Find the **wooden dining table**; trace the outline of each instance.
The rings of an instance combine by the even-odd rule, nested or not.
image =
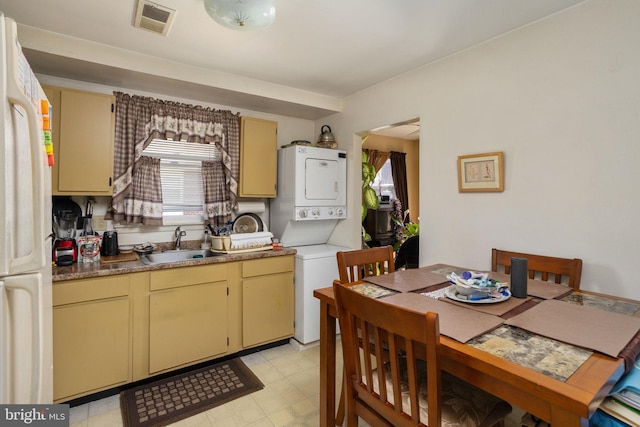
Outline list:
[[[590,355],[569,378],[563,381],[457,340],[441,335],[442,363],[443,369],[460,378],[507,401],[516,406],[558,427],[587,426],[589,418],[596,410],[609,391],[625,372],[625,360],[620,357],[612,357],[596,352]],[[314,296],[320,301],[320,425],[330,427],[336,424],[336,335],[337,315],[332,287],[314,290]],[[630,300],[591,292],[578,291],[582,294],[604,296],[611,299]],[[640,318],[640,310],[633,315]],[[365,282],[357,282],[352,285],[357,285]]]

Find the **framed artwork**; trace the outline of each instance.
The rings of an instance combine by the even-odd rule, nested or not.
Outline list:
[[[459,192],[502,192],[504,188],[503,161],[503,152],[488,153],[458,156],[458,178]]]

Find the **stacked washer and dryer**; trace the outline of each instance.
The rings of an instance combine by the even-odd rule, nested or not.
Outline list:
[[[319,340],[320,327],[319,302],[313,295],[313,290],[330,286],[339,276],[337,267],[336,252],[351,249],[326,243],[339,220],[346,218],[346,152],[342,150],[323,148],[301,145],[289,145],[281,148],[278,153],[278,195],[270,203],[270,230],[285,246],[298,250],[295,259],[295,327],[294,338],[303,345]]]

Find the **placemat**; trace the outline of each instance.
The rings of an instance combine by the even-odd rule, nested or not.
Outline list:
[[[381,298],[381,300],[398,306],[423,313],[430,311],[438,313],[439,319],[440,333],[463,343],[498,327],[503,323],[503,319],[495,316],[463,308],[432,298],[415,293],[400,293],[387,297]]]
[[[607,311],[591,307],[572,304],[562,301],[552,299],[543,301],[525,312],[506,320],[505,324],[513,325],[537,334],[600,352],[616,358],[640,329],[640,318]]]
[[[426,271],[444,276],[448,275],[453,272],[459,275],[464,271],[470,270],[467,268],[440,263],[429,266],[420,268]]]
[[[439,284],[446,283],[447,279],[442,275],[430,272],[425,269],[408,269],[404,270],[400,270],[387,274],[375,276],[369,276],[364,278],[365,281],[390,289],[401,292],[409,292]]]
[[[531,297],[519,298],[512,297],[504,301],[492,304],[478,304],[466,303],[453,300],[444,296],[440,298],[440,299],[448,303],[456,305],[465,308],[497,316],[501,316],[510,311],[531,300]]]
[[[568,286],[551,282],[533,279],[528,279],[527,284],[527,294],[536,297],[544,299],[558,299],[569,294],[574,290]],[[496,272],[489,272],[489,277],[493,279],[509,283],[510,281],[510,275]]]

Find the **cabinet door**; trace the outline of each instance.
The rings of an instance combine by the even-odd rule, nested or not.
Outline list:
[[[131,352],[130,327],[130,313],[129,298],[126,296],[117,298],[65,305],[53,308],[53,348],[54,380],[54,401],[67,400],[75,395],[87,394],[130,382],[130,356]]]
[[[53,111],[54,116],[59,113],[59,140],[53,143],[58,144],[57,171],[57,187],[52,194],[85,195],[107,196],[112,194],[113,164],[114,149],[115,97],[111,95],[99,94],[65,89],[61,89],[59,112]]]
[[[272,198],[276,197],[277,172],[277,122],[247,117],[241,117],[240,178],[240,197]]]
[[[150,323],[149,336],[149,372],[153,374],[168,369],[204,360],[225,352],[227,348],[227,282],[216,282],[152,292],[149,298],[150,305],[149,310]]]
[[[243,279],[243,346],[248,347],[294,336],[294,295],[293,272],[285,273],[247,278]]]

